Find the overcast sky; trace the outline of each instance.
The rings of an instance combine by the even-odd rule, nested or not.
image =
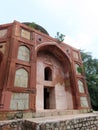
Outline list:
[[[4,0],[0,2],[0,24],[3,24],[12,22],[15,20],[19,21],[20,22],[34,22],[42,26],[47,30],[50,35],[50,36],[54,37],[56,36],[56,32],[59,32],[65,35],[66,35],[65,40],[65,42],[69,44],[78,49],[80,49],[84,50],[88,52],[91,52],[94,58],[98,58],[98,43],[97,45],[98,39],[98,0]]]

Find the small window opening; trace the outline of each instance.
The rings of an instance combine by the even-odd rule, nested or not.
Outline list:
[[[48,67],[46,67],[44,73],[44,78],[45,80],[52,81],[52,70]]]
[[[42,39],[40,38],[37,40],[42,41]]]
[[[66,52],[68,53],[69,51],[67,48]]]

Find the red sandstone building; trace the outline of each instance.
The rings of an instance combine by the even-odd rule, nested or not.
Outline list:
[[[64,43],[60,43],[55,39],[49,36],[31,28],[27,26],[16,21],[12,23],[3,25],[0,25],[0,111],[15,111],[19,110],[30,111],[34,112],[35,111],[42,111],[51,109],[60,110],[71,110],[78,109],[76,110],[85,109],[90,109],[90,105],[88,92],[83,72],[82,74],[78,72],[77,68],[82,66],[82,62],[80,52],[76,49]]]

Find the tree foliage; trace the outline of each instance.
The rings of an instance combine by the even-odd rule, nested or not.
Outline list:
[[[59,42],[63,42],[64,40],[65,35],[61,34],[58,32],[57,31],[56,38],[58,41]]]
[[[93,59],[91,53],[87,52],[85,52],[81,51],[81,54],[84,66],[84,69],[86,77],[88,88],[91,100],[92,107],[94,110],[98,110],[98,59]]]

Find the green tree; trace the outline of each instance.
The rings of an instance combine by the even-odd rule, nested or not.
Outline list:
[[[58,32],[57,32],[56,36],[55,36],[59,43],[63,42],[64,40],[65,35],[61,34]]]
[[[81,54],[84,66],[85,76],[86,74],[86,79],[88,87],[89,93],[90,95],[92,108],[95,110],[98,110],[98,59],[93,59],[91,53],[87,52],[85,52],[81,51]]]

